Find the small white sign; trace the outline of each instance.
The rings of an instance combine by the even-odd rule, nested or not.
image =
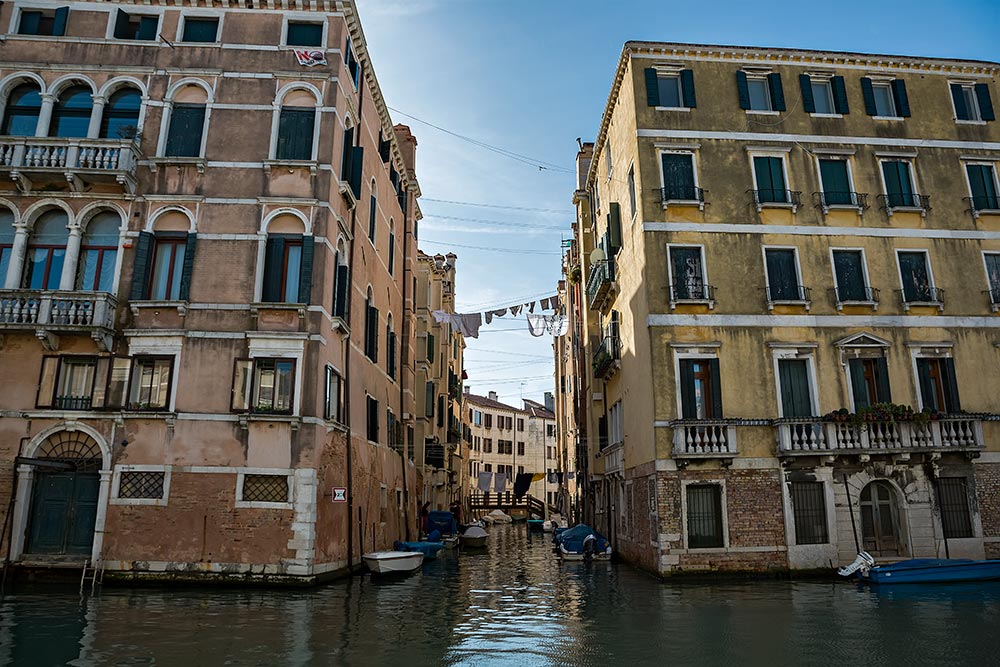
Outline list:
[[[325,52],[321,50],[307,49],[295,49],[294,52],[298,62],[301,65],[310,67],[320,65],[326,65],[327,63]]]
[[[332,490],[332,502],[347,502],[347,488],[335,487]]]

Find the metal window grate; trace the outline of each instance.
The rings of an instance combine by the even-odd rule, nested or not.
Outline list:
[[[164,472],[144,471],[127,471],[121,473],[118,497],[124,499],[162,499],[164,494],[164,484],[165,476]]]
[[[721,495],[721,486],[714,484],[699,484],[687,486],[687,512],[688,544],[689,548],[719,548],[724,546]]]
[[[258,502],[285,503],[289,502],[289,488],[287,475],[245,475],[244,479],[242,500],[246,502]]]
[[[973,533],[969,508],[967,484],[965,477],[942,477],[937,480],[943,532],[945,539],[973,537]]]
[[[824,483],[820,482],[791,482],[790,489],[795,528],[796,545],[815,544],[823,544],[828,542],[827,522]]]

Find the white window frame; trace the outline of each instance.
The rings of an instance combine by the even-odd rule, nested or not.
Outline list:
[[[674,350],[673,360],[676,412],[677,419],[683,419],[683,408],[680,366],[681,360],[719,360],[719,344],[713,343],[711,344],[679,344],[685,346]]]
[[[953,353],[953,343],[949,342],[941,342],[937,343],[917,343],[908,345],[910,351],[913,386],[918,406],[918,410],[924,410],[923,399],[920,384],[917,360],[922,358],[927,359],[939,359],[954,358]]]
[[[168,506],[172,466],[166,465],[150,465],[138,464],[136,465],[116,465],[113,471],[111,496],[109,501],[111,505],[154,506]],[[122,472],[163,472],[163,494],[161,498],[123,498],[119,497],[121,481]]]
[[[155,160],[162,163],[199,163],[198,171],[203,173],[212,112],[215,100],[215,88],[202,79],[195,77],[188,77],[172,84],[163,103],[159,137],[155,156]],[[165,154],[176,94],[187,85],[194,85],[206,92],[205,109],[205,117],[202,132],[199,156],[193,157],[165,156]]]
[[[322,104],[321,95],[315,87],[308,84],[295,83],[284,86],[278,93],[272,105],[272,118],[268,157],[268,161],[280,164],[306,164],[311,166],[312,173],[315,174],[317,168],[320,133],[322,117]],[[311,154],[309,160],[290,160],[284,159],[278,160],[276,156],[280,118],[285,99],[294,91],[305,91],[311,93],[314,99],[314,121],[313,136],[311,144]]]
[[[814,160],[821,197],[821,205],[824,215],[828,214],[830,210],[857,210],[859,215],[863,215],[863,209],[856,187],[853,171],[853,151],[847,152],[841,152],[813,150]],[[845,161],[849,185],[858,205],[846,204],[839,204],[827,205],[825,197],[825,186],[823,181],[820,163],[821,160],[832,161]]]
[[[283,48],[294,49],[313,49],[326,51],[328,47],[329,30],[328,21],[324,18],[318,18],[314,15],[299,13],[288,13],[283,17],[281,37],[279,46]],[[317,46],[308,47],[310,46],[289,45],[287,42],[289,23],[300,23],[317,24],[322,26],[322,31],[321,44]]]
[[[755,109],[751,108],[744,111],[748,114],[775,115],[779,115],[779,112],[774,109],[774,101],[772,97],[768,75],[772,72],[763,72],[757,71],[749,72],[745,70],[747,82],[747,95],[752,107],[752,96],[749,89],[751,81],[763,81],[768,107],[767,109]]]
[[[622,400],[618,399],[608,410],[608,447],[619,445],[624,443],[624,423],[622,417],[623,409]],[[616,436],[620,436],[620,438],[613,441]]]
[[[715,301],[711,297],[706,261],[705,246],[701,244],[666,243],[668,278],[668,291],[670,286],[675,284],[675,278],[673,274],[673,265],[671,253],[672,248],[699,248],[700,254],[702,273],[702,279],[705,290],[706,298],[696,299],[686,299],[675,301],[673,298],[673,291],[670,292],[670,309],[674,310],[678,304],[689,304],[693,303],[702,304],[707,304],[710,310],[714,310]]]
[[[151,356],[164,357],[172,357],[170,392],[167,413],[176,413],[176,400],[178,391],[183,343],[183,336],[139,335],[129,337],[128,357],[130,358],[129,377],[129,385],[126,389],[126,393],[131,386],[132,374],[135,358]],[[127,403],[129,397],[126,395],[124,399]]]
[[[878,302],[873,300],[855,301],[841,301],[839,298],[839,285],[836,272],[836,267],[834,257],[835,252],[839,251],[852,252],[860,252],[863,272],[864,287],[870,290],[871,286],[867,262],[866,250],[862,247],[852,247],[830,246],[829,251],[830,265],[833,278],[833,283],[835,290],[835,297],[837,310],[842,311],[844,305],[868,305],[877,311],[878,307]]]
[[[792,190],[788,170],[788,156],[791,151],[791,147],[786,148],[772,147],[763,148],[757,147],[747,147],[746,149],[751,169],[753,187],[754,191],[759,191],[754,157],[780,158],[781,162],[785,189],[789,194],[789,202],[759,202],[755,196],[755,203],[758,214],[764,208],[786,208],[791,210],[793,214],[796,213],[798,205],[793,202],[791,194]]]
[[[948,79],[948,96],[952,106],[953,114],[953,118],[956,124],[981,125],[988,124],[982,118],[982,112],[979,105],[979,101],[974,88],[976,82],[971,80],[965,79],[958,80],[952,79]],[[972,98],[974,102],[974,109],[969,111],[974,111],[975,118],[965,119],[959,119],[955,106],[951,88],[952,85],[957,85],[963,88],[972,88]]]
[[[41,35],[22,35],[18,33],[22,14],[25,10],[29,11],[52,12],[61,7],[70,5],[70,2],[58,2],[50,4],[34,4],[28,3],[15,5],[14,10],[11,14],[11,21],[7,36],[18,38],[60,40],[65,40],[67,36]]]
[[[664,146],[657,146],[657,164],[659,176],[659,181],[661,188],[666,188],[665,178],[663,170],[662,156],[666,154],[685,155],[690,156],[693,175],[694,188],[700,188],[700,184],[698,164],[698,146],[693,146],[689,147],[683,146],[678,147]],[[688,200],[672,199],[665,201],[661,199],[662,209],[667,210],[669,206],[698,206],[700,210],[704,210],[704,201],[693,199]]]
[[[843,118],[843,114],[836,112],[836,99],[834,95],[832,82],[834,74],[818,73],[806,73],[810,81],[810,89],[813,93],[814,101],[815,99],[815,92],[812,87],[814,82],[822,84],[826,87],[827,97],[831,111],[829,113],[821,112],[811,112],[809,116],[821,118]]]
[[[882,194],[886,196],[886,213],[890,218],[895,211],[912,212],[920,212],[922,217],[926,217],[927,210],[922,206],[898,206],[892,207],[888,205],[888,195],[883,164],[887,162],[904,162],[908,164],[911,190],[919,199],[920,190],[917,185],[916,164],[916,153],[885,153],[881,152],[876,154]]]
[[[798,545],[795,541],[795,523],[794,508],[791,496],[791,483],[798,480],[789,479],[789,473],[783,473],[781,481],[784,509],[785,528],[789,546],[805,549],[825,550],[837,545],[837,537],[836,533],[837,521],[835,498],[835,481],[833,477],[832,468],[819,468],[812,471],[814,479],[800,481],[810,481],[823,484],[827,535],[827,541],[822,543]]]
[[[174,45],[202,47],[220,46],[222,43],[222,37],[226,12],[222,11],[217,12],[195,11],[182,11],[179,16],[176,37]],[[200,19],[214,18],[218,20],[216,39],[214,42],[187,42],[183,41],[184,28],[187,18]]]
[[[992,312],[996,312],[1000,311],[1000,300],[994,301],[993,296],[993,287],[990,283],[990,279],[986,259],[986,255],[995,255],[1000,257],[1000,250],[983,250],[981,253],[986,280],[987,290],[989,293],[989,297],[991,304],[991,308]],[[996,288],[999,293],[1000,291],[1000,284],[998,284]]]
[[[810,395],[814,416],[821,416],[818,391],[819,384],[817,376],[815,356],[816,344],[782,344],[772,344],[772,358],[778,417],[784,419],[779,365],[779,360],[805,360],[807,364],[807,371],[810,384]]]
[[[791,245],[763,245],[761,249],[762,253],[763,266],[765,277],[766,296],[768,303],[768,310],[773,310],[774,305],[804,305],[808,312],[811,308],[811,299],[807,297],[804,291],[804,284],[802,276],[800,260],[797,246]],[[796,274],[797,285],[800,289],[802,298],[793,300],[771,300],[769,276],[767,265],[767,250],[793,250]]]
[[[1000,210],[1000,209],[984,209],[976,210],[971,199],[974,195],[972,191],[967,166],[988,166],[992,169],[994,187],[1000,199],[1000,178],[998,178],[997,161],[993,160],[977,158],[960,158],[962,166],[962,171],[970,198],[970,208],[974,218],[978,219],[982,213],[994,214]]]
[[[714,478],[702,479],[686,479],[681,481],[681,508],[682,538],[685,551],[689,553],[718,553],[727,552],[731,545],[728,520],[728,507],[726,478]],[[687,487],[693,485],[700,486],[710,484],[720,486],[720,495],[723,542],[723,547],[692,548],[689,545],[687,495]]]
[[[287,420],[301,417],[301,409],[303,386],[303,378],[305,374],[304,357],[304,343],[308,338],[308,334],[302,334],[292,338],[281,338],[269,335],[269,332],[247,332],[248,353],[245,357],[253,361],[260,359],[282,359],[295,361],[295,370],[293,402],[291,415],[260,415],[248,414],[249,419],[272,419]]]
[[[688,112],[692,109],[684,105],[684,96],[683,85],[681,79],[681,72],[684,68],[677,66],[655,66],[652,68],[656,71],[657,79],[657,89],[659,92],[659,83],[660,79],[671,78],[676,81],[679,106],[671,106],[659,105],[654,108],[658,111],[673,111]]]
[[[294,470],[288,469],[258,468],[238,468],[237,473],[237,478],[235,504],[235,508],[268,509],[293,509],[296,493],[294,482]],[[286,476],[288,487],[288,502],[243,501],[244,484],[246,475],[257,475]]]
[[[876,106],[876,115],[871,117],[875,120],[904,120],[903,116],[899,115],[899,104],[894,90],[892,84],[896,77],[874,76],[869,76],[873,90],[873,96]],[[886,87],[893,106],[894,115],[888,116],[878,115],[877,102],[874,91],[875,87]]]
[[[925,262],[931,289],[936,289],[936,282],[933,271],[928,248],[907,248],[893,247],[897,271],[897,276],[899,280],[900,290],[904,290],[901,294],[901,300],[904,311],[908,311],[912,305],[923,306],[936,306],[940,312],[945,308],[943,302],[907,302],[905,299],[905,287],[901,270],[901,265],[899,261],[899,254],[903,252],[912,253],[923,253],[925,257]]]
[[[161,36],[163,27],[163,9],[154,7],[137,5],[135,11],[131,11],[123,7],[121,9],[131,17],[149,17],[156,16],[158,20],[155,37],[151,40],[132,40],[114,37],[114,33],[117,17],[116,7],[108,12],[109,16],[106,32],[106,39],[119,43],[123,42],[134,45],[151,44],[158,44],[162,42]]]

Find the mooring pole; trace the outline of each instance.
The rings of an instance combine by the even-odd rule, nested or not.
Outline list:
[[[843,481],[847,498],[848,508],[851,521],[852,529],[857,552],[860,553],[861,551],[860,541],[859,541],[855,519],[853,512],[853,505],[848,481],[848,477],[845,473],[843,476]]]

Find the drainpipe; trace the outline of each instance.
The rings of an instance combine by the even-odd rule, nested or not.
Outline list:
[[[28,436],[20,438],[17,455],[14,458],[12,469],[12,484],[11,493],[2,531],[0,531],[0,542],[5,536],[7,539],[7,547],[5,553],[3,565],[3,575],[0,581],[0,598],[4,595],[7,575],[9,568],[12,545],[13,521],[13,512],[15,504],[18,482],[18,460],[21,456],[25,442],[31,438]]]
[[[407,188],[405,196],[407,205],[404,217],[403,242],[403,251],[401,260],[403,285],[402,294],[402,304],[401,341],[405,340],[404,344],[398,345],[400,362],[398,369],[400,401],[399,405],[401,418],[404,410],[405,391],[402,358],[402,351],[409,342],[411,326],[410,321],[411,310],[407,309],[407,299],[409,278],[407,267],[410,227],[407,223],[412,209],[409,203],[409,193]],[[407,482],[408,464],[408,448],[405,435],[401,426],[402,444],[400,455],[401,460],[403,483],[403,490],[404,532],[406,541],[410,541],[409,511],[409,498]],[[407,353],[407,362],[411,361]]]

